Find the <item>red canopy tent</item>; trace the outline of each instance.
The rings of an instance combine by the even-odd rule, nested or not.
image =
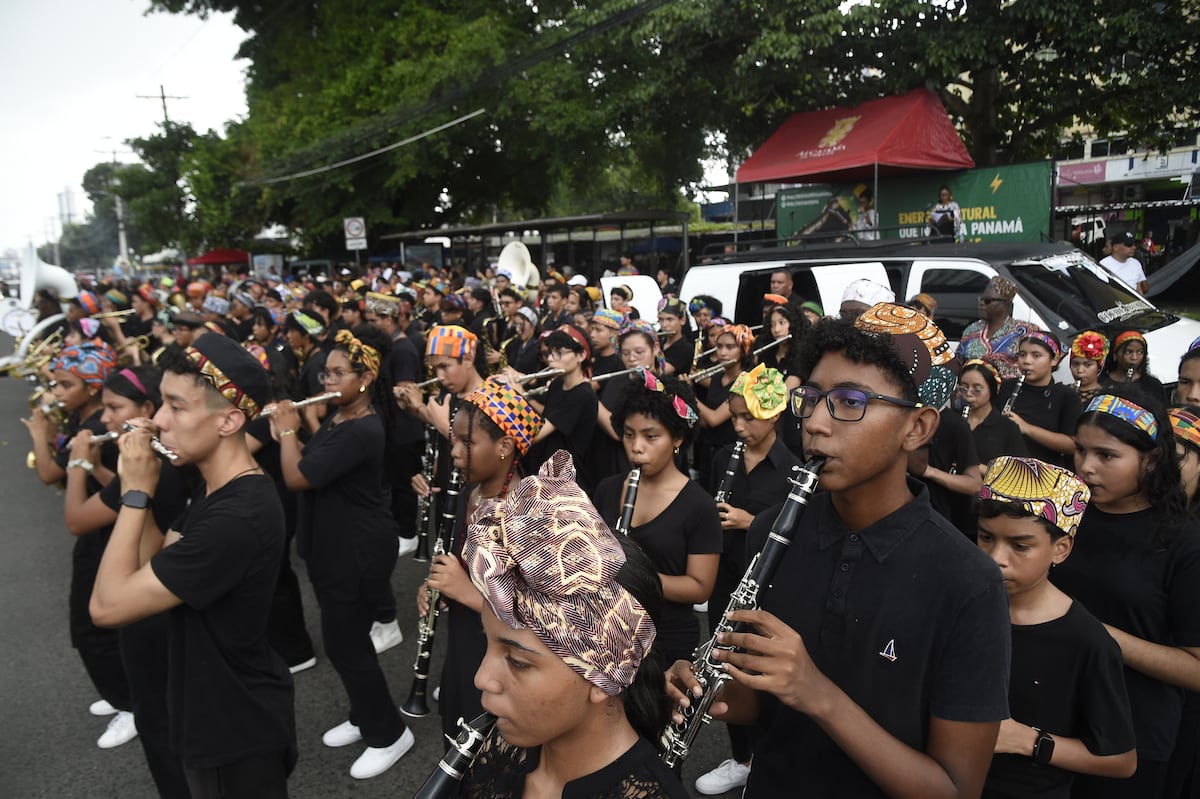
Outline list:
[[[821,182],[839,182],[898,173],[907,170],[940,170],[972,168],[974,164],[938,97],[928,89],[916,89],[905,95],[873,100],[852,108],[838,108],[794,114],[762,144],[737,171],[736,183],[770,182],[797,182],[802,178],[820,177]]]
[[[216,265],[251,264],[251,256],[248,252],[227,248],[217,248],[207,252],[200,256],[188,260],[188,266],[207,265],[218,266]]]

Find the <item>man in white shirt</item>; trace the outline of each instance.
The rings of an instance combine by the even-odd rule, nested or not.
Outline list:
[[[1136,250],[1136,239],[1130,231],[1114,236],[1111,240],[1111,254],[1100,261],[1100,265],[1104,267],[1131,287],[1135,288],[1140,294],[1145,295],[1148,290],[1148,282],[1142,265],[1139,260],[1133,257]]]

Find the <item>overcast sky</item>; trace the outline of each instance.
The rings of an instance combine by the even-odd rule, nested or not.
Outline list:
[[[91,212],[80,185],[83,174],[115,147],[118,161],[134,160],[123,140],[155,133],[164,113],[158,97],[160,83],[168,94],[189,98],[166,101],[171,120],[190,122],[197,130],[222,129],[224,122],[245,114],[244,71],[248,62],[233,59],[244,34],[228,15],[200,18],[162,14],[144,15],[149,0],[0,0],[0,229],[0,252],[46,242],[52,226],[58,236],[59,196],[68,185],[74,194],[77,215]],[[154,100],[138,99],[137,95],[156,95]]]

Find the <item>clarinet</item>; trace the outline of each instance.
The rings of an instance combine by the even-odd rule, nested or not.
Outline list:
[[[1134,367],[1127,368],[1126,377],[1126,383],[1132,383],[1134,379],[1134,375],[1135,371]]]
[[[614,530],[615,534],[627,536],[630,534],[632,519],[641,476],[641,467],[635,467],[630,471],[624,487],[621,514]]]
[[[1075,379],[1073,387],[1077,394],[1080,393],[1081,385],[1081,379]]]
[[[430,558],[428,533],[431,515],[432,493],[418,498],[418,524],[417,531],[418,545],[413,557],[414,561],[425,562]],[[425,432],[425,446],[422,458],[422,474],[428,486],[433,487],[436,458],[436,429],[431,425],[426,425]]]
[[[485,712],[468,723],[461,718],[457,719],[461,731],[450,743],[450,748],[421,788],[415,793],[413,799],[447,799],[455,794],[458,786],[470,765],[481,749],[496,721],[495,717]]]
[[[428,715],[427,688],[432,651],[438,616],[441,591],[426,587],[428,609],[419,622],[416,658],[414,662],[414,677],[409,696],[400,708],[401,712],[410,717],[418,718]],[[461,473],[456,469],[451,472],[449,487],[447,487],[433,551],[434,558],[447,552],[446,542],[452,539],[456,518],[457,500],[462,482]]]
[[[750,626],[743,622],[731,622],[728,617],[733,611],[758,609],[759,591],[770,583],[789,546],[800,516],[817,487],[819,474],[825,463],[825,458],[813,458],[798,470],[798,479],[789,478],[792,488],[773,526],[764,546],[754,557],[737,587],[732,594],[728,604],[710,639],[696,650],[691,667],[704,692],[701,697],[692,699],[689,708],[677,708],[685,720],[679,724],[670,723],[663,735],[661,760],[670,768],[675,769],[688,756],[699,730],[711,720],[709,709],[725,684],[731,679],[719,662],[712,659],[713,649],[733,650],[730,646],[717,643],[717,638],[721,633],[746,631]]]
[[[1012,393],[1008,398],[1005,403],[1002,410],[1002,414],[1008,414],[1012,409],[1015,401],[1021,390],[1026,379],[1026,375],[1023,371],[1019,376]]]
[[[735,478],[738,466],[742,461],[745,448],[745,443],[739,439],[734,445],[724,473],[715,496],[715,503],[728,503],[730,499],[732,484]]]

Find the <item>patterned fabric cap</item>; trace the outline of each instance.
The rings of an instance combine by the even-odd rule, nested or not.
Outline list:
[[[841,302],[860,302],[867,305],[875,305],[883,303],[892,303],[895,299],[895,294],[890,288],[867,278],[860,278],[850,283],[844,291]]]
[[[209,295],[204,300],[202,307],[204,311],[222,316],[228,313],[230,306],[230,302],[224,298],[216,295]]]
[[[120,309],[128,308],[129,303],[129,299],[126,294],[116,289],[111,289],[105,292],[104,297]]]
[[[688,311],[694,315],[699,311],[708,307],[705,301],[699,297],[693,297],[688,303]]]
[[[365,297],[367,310],[378,315],[389,316],[398,316],[400,312],[400,298],[393,296],[376,292],[368,292]]]
[[[659,315],[666,313],[677,317],[684,318],[687,313],[686,307],[682,301],[674,297],[663,297],[658,304],[658,311]]]
[[[100,312],[101,308],[99,301],[95,294],[89,291],[80,291],[75,300],[83,310],[88,317]]]
[[[1140,342],[1145,349],[1146,343],[1146,339],[1140,332],[1133,330],[1122,332],[1116,336],[1113,342],[1113,351],[1117,351],[1131,342]]]
[[[986,477],[979,498],[1017,505],[1033,515],[1045,519],[1073,538],[1076,534],[1090,496],[1090,488],[1072,472],[1036,459],[1002,456],[994,459],[988,464]]]
[[[1153,440],[1157,440],[1158,428],[1157,421],[1151,412],[1131,401],[1109,394],[1099,394],[1092,399],[1085,409],[1085,413],[1095,412],[1109,414],[1124,421],[1136,429],[1145,433]]]
[[[576,481],[571,455],[560,449],[542,467],[538,475],[524,479],[502,499],[485,500],[478,512],[480,522],[469,525],[463,554],[473,581],[499,619],[512,629],[529,629],[576,673],[614,697],[631,684],[642,661],[649,653],[657,632],[646,608],[615,580],[626,559],[622,548]]]
[[[1168,411],[1173,431],[1176,437],[1190,444],[1196,448],[1200,448],[1200,417],[1183,408],[1173,408]]]
[[[199,370],[203,378],[234,406],[242,410],[249,420],[255,418],[263,406],[271,400],[271,391],[267,372],[253,355],[231,339],[218,335],[205,335],[198,338],[192,346],[185,348],[184,352],[187,357]]]
[[[989,280],[988,285],[993,288],[1000,297],[1005,300],[1010,301],[1016,296],[1018,290],[1016,285],[1013,281],[1001,276],[995,276]]]
[[[761,363],[750,370],[739,374],[730,388],[730,393],[742,396],[751,415],[756,419],[764,420],[776,418],[788,405],[788,393],[782,373]]]
[[[348,350],[350,364],[354,367],[362,367],[374,377],[378,377],[381,361],[380,354],[377,349],[364,343],[348,330],[339,330],[335,337],[336,345],[343,346]]]
[[[1049,350],[1053,358],[1057,359],[1061,353],[1060,346],[1053,336],[1043,331],[1035,330],[1030,332],[1021,339],[1023,341],[1033,341],[1039,343]]]
[[[96,342],[85,342],[81,344],[64,348],[53,362],[52,369],[56,371],[66,371],[76,376],[88,386],[101,387],[117,364],[116,355],[107,344]]]
[[[426,356],[444,356],[466,361],[474,360],[478,339],[476,335],[460,326],[454,325],[439,325],[433,327],[428,334],[426,346]]]
[[[1107,357],[1109,350],[1108,340],[1101,334],[1095,331],[1087,330],[1078,335],[1071,343],[1071,356],[1093,360],[1103,363]]]
[[[940,409],[952,395],[958,380],[958,363],[951,351],[950,344],[938,326],[923,313],[894,303],[881,302],[866,310],[853,324],[857,330],[878,335],[890,335],[894,350],[909,372],[922,404]]]
[[[727,335],[733,335],[738,346],[743,354],[749,353],[753,347],[755,340],[755,336],[748,326],[739,324],[728,324],[721,333],[722,336]]]
[[[467,397],[466,401],[480,408],[501,430],[504,434],[513,438],[521,456],[526,453],[543,426],[544,420],[522,396],[509,386],[489,377]]]
[[[311,337],[320,336],[326,329],[323,319],[316,315],[300,309],[289,312],[285,322],[285,326],[307,334]]]
[[[618,312],[602,308],[596,310],[593,315],[591,321],[602,326],[611,328],[615,331],[620,331],[625,321],[625,317]]]

